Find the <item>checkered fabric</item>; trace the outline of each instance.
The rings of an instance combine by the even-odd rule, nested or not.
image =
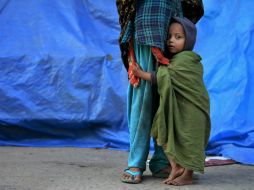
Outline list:
[[[168,29],[171,17],[176,16],[182,17],[181,1],[177,0],[140,0],[136,2],[136,13],[134,22],[129,22],[122,41],[123,43],[128,41],[132,34],[133,28],[135,31],[135,38],[139,44],[146,45],[154,46],[160,48],[163,52],[166,42]]]

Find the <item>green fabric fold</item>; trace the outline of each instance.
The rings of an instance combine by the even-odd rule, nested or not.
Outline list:
[[[203,67],[201,63],[201,57],[192,51],[184,51],[175,55],[171,60],[169,66],[160,66],[157,73],[158,91],[160,98],[160,104],[154,118],[151,135],[157,140],[158,145],[163,146],[166,155],[173,159],[183,167],[189,169],[200,172],[204,172],[205,148],[208,142],[210,131],[210,121],[209,110],[210,112],[209,96],[203,81]]]

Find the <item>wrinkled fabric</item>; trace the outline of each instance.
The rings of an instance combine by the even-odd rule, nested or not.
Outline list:
[[[126,30],[128,24],[130,20],[133,20],[135,15],[136,9],[136,0],[116,0],[116,4],[119,17],[119,23],[121,27],[121,30],[119,38],[119,42],[122,42],[123,36]]]
[[[154,141],[154,153],[150,161],[149,162],[149,168],[152,173],[154,173],[154,174],[159,172],[164,169],[169,167],[169,162],[167,156],[166,156],[162,147],[157,145],[155,138]]]
[[[210,110],[209,101],[209,97],[203,82],[203,68],[200,62],[201,58],[200,56],[191,51],[184,51],[177,54],[172,58],[169,66],[160,66],[157,73],[158,88],[158,92],[160,96],[160,104],[153,121],[152,135],[157,141],[158,145],[163,146],[165,153],[168,155],[183,167],[192,170],[202,172],[204,171],[205,149],[208,142],[210,131],[210,118],[209,114]]]
[[[144,171],[146,168],[146,163],[147,157],[149,153],[150,143],[150,134],[152,123],[153,106],[152,99],[153,99],[152,92],[152,88],[151,84],[147,81],[141,80],[139,86],[136,88],[129,84],[128,89],[127,109],[128,117],[128,123],[130,134],[130,150],[128,160],[128,167],[136,167],[140,168]],[[153,71],[155,66],[150,46],[139,45],[134,39],[134,48],[137,61],[142,68],[146,71]]]
[[[167,0],[156,0],[158,1],[150,0],[141,0],[137,1],[135,18],[132,25],[134,29],[135,33],[134,32],[135,38],[139,44],[146,45],[154,46],[160,48],[163,52],[165,47],[167,37],[168,29],[171,17],[176,16],[182,17],[182,12],[181,5],[180,1],[176,0],[169,1]],[[126,38],[127,40],[131,37]]]
[[[228,0],[219,2],[215,1],[208,0],[204,1],[205,13],[204,17],[197,23],[198,31],[197,42],[194,50],[202,56],[204,67],[204,78],[209,94],[211,102],[211,118],[212,122],[211,135],[206,152],[207,154],[224,156],[245,164],[254,164],[254,110],[254,66],[253,62],[254,42],[254,11],[245,11],[254,6],[254,1],[249,1]]]
[[[167,38],[168,29],[171,17],[176,16],[182,17],[182,12],[181,5],[180,1],[176,0],[169,1],[167,0],[156,0],[158,1],[150,0],[141,0],[136,2],[136,11],[134,19],[130,19],[126,27],[126,28],[121,27],[120,40],[120,44],[121,56],[125,67],[128,71],[129,64],[128,66],[128,54],[129,48],[128,43],[134,34],[135,41],[142,45],[148,45],[153,47],[157,47],[164,51]],[[121,33],[124,29],[124,34]]]
[[[0,0],[0,7],[0,130],[0,146],[42,146],[46,147],[59,146],[69,146],[129,149],[129,136],[127,124],[126,99],[126,90],[128,83],[126,70],[123,66],[120,55],[118,40],[120,31],[119,20],[115,1],[87,0],[63,1],[41,0],[32,1],[28,0]],[[245,11],[254,6],[254,1],[225,0],[220,2],[212,0],[203,0],[205,14],[197,23],[198,33],[197,40],[194,50],[203,57],[204,77],[211,101],[211,114],[212,126],[211,135],[206,153],[214,155],[221,155],[245,164],[254,164],[254,109],[254,66],[253,62],[254,42],[254,11]]]
[[[119,57],[118,40],[119,27],[115,2],[110,2],[106,7],[100,0],[86,1],[79,0],[71,1],[63,1],[41,0],[32,1],[28,0],[17,1],[7,0],[0,0],[0,102],[0,146],[42,146],[46,147],[67,146],[129,149],[129,135],[127,125],[126,101],[127,75]]]

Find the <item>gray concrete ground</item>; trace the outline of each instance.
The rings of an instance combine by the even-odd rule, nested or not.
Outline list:
[[[126,166],[128,152],[99,149],[71,148],[39,148],[17,147],[0,147],[0,190],[93,190],[97,189],[108,190],[148,190],[152,189],[161,190],[245,190],[254,190],[254,166],[249,166],[236,164],[232,165],[212,167],[206,168],[205,174],[194,174],[194,180],[195,184],[193,185],[179,187],[169,186],[162,184],[160,179],[152,177],[150,171],[145,171],[143,182],[137,185],[121,183],[120,178],[122,171]]]

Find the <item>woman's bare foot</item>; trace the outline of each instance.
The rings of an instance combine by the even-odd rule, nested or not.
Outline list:
[[[173,180],[180,176],[184,173],[184,168],[182,167],[178,164],[172,160],[170,160],[170,163],[172,168],[171,172],[169,176],[166,180],[163,181],[163,183],[167,184]]]
[[[191,170],[184,169],[184,170],[183,174],[176,178],[172,180],[167,182],[166,184],[170,185],[179,186],[192,184],[193,182],[192,175],[193,177],[193,171]]]

